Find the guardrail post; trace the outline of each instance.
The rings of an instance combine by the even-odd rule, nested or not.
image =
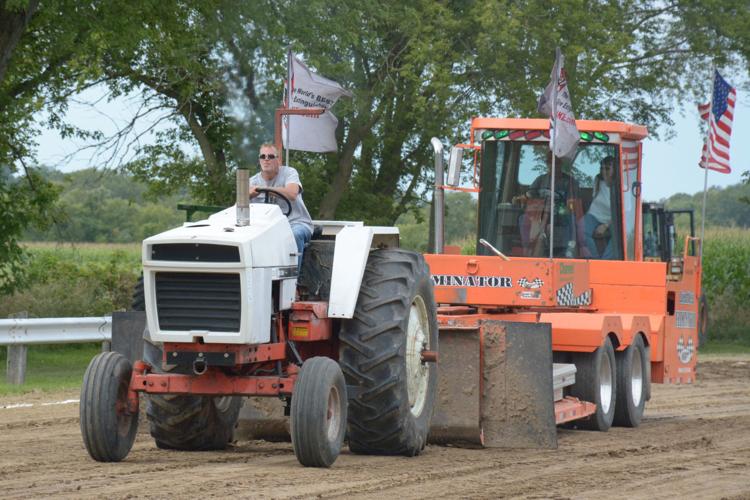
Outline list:
[[[12,345],[7,347],[7,383],[15,385],[22,385],[25,381],[25,375],[27,363],[27,355],[28,347],[25,345]]]
[[[8,345],[7,350],[6,377],[8,383],[14,385],[20,385],[24,384],[27,364],[27,357],[28,347],[25,345]],[[21,312],[9,316],[9,318],[28,318],[28,312]]]

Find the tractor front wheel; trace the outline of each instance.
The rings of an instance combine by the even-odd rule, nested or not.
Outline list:
[[[132,369],[130,362],[121,354],[114,352],[99,353],[92,359],[84,375],[80,398],[80,427],[85,447],[92,458],[101,462],[118,462],[125,458],[131,449],[136,435],[138,420],[138,412],[128,410],[128,395]]]
[[[312,357],[304,362],[296,381],[291,403],[290,425],[292,442],[296,457],[303,466],[314,467],[330,467],[338,457],[345,437],[347,413],[347,403],[346,386],[343,374],[338,364],[330,358],[322,357]]]

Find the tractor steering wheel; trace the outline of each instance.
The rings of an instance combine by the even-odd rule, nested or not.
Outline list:
[[[286,206],[286,212],[282,207],[282,214],[288,217],[291,213],[292,209],[291,201],[283,194],[279,192],[272,189],[261,187],[256,187],[256,193],[265,193],[265,204],[275,203],[270,199],[274,196],[285,202]]]

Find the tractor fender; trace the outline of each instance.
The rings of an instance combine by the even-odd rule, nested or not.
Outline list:
[[[370,249],[374,246],[379,247],[398,247],[398,229],[393,227],[365,226],[346,226],[336,233],[328,309],[328,316],[334,318],[342,318],[351,319],[353,315]]]

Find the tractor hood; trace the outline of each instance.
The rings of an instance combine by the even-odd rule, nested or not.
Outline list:
[[[198,265],[205,266],[208,262],[213,267],[279,267],[296,265],[296,244],[288,221],[276,204],[251,204],[250,209],[250,224],[246,226],[236,226],[236,207],[230,207],[201,221],[185,223],[180,227],[172,229],[149,238],[143,241],[143,265],[164,265],[168,262],[179,262],[181,267]]]
[[[257,344],[269,342],[273,307],[272,282],[279,282],[278,308],[289,309],[294,299],[297,273],[297,247],[288,221],[277,205],[253,204],[249,211],[250,225],[237,225],[236,207],[230,207],[202,221],[189,223],[144,240],[143,248],[144,292],[149,335],[152,342],[195,342],[197,338],[206,343],[224,343]]]

